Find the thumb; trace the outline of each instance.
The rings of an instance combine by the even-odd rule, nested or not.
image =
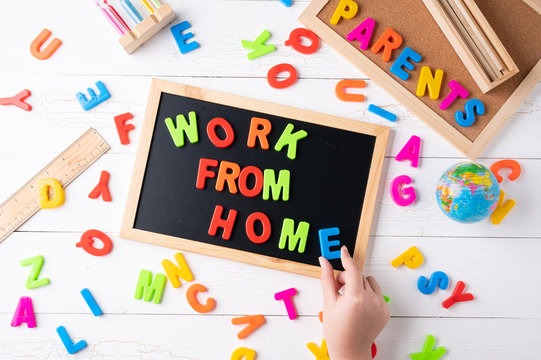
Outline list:
[[[338,285],[334,276],[334,272],[332,266],[328,260],[323,257],[319,257],[319,260],[322,271],[321,274],[321,280],[323,296],[324,307],[332,304],[336,301],[338,292]]]

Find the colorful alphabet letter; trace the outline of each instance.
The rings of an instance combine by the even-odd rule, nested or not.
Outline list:
[[[403,188],[403,185],[409,185],[412,181],[410,177],[406,175],[400,175],[394,179],[391,183],[390,188],[391,196],[393,200],[397,205],[402,206],[408,206],[416,201],[416,196],[415,189],[412,187]]]
[[[164,259],[161,263],[171,284],[175,288],[181,287],[181,283],[179,279],[183,279],[184,281],[189,282],[193,281],[194,279],[193,275],[187,263],[186,262],[182,253],[179,252],[175,254],[175,259],[178,265],[177,266],[167,259]]]
[[[297,292],[295,288],[290,288],[283,291],[274,294],[274,296],[275,300],[280,301],[278,300],[283,300],[289,319],[292,320],[296,319],[297,315],[295,307],[293,300],[293,296],[297,294]]]
[[[410,161],[411,166],[415,168],[418,167],[420,149],[421,145],[421,140],[417,135],[413,135],[408,141],[398,154],[396,155],[395,160],[399,161],[408,160]]]
[[[200,44],[196,41],[186,42],[195,36],[192,32],[182,33],[191,27],[190,23],[188,21],[184,21],[180,23],[171,27],[171,32],[178,47],[181,53],[181,54],[185,54],[199,48]]]
[[[25,266],[32,265],[30,273],[26,281],[26,289],[33,289],[45,285],[49,284],[50,282],[49,278],[43,278],[39,280],[38,279],[44,262],[44,258],[41,254],[33,257],[25,259],[20,261],[20,266]]]
[[[23,296],[19,301],[11,323],[11,327],[19,327],[22,323],[26,323],[28,328],[36,328],[36,323],[31,298]]]
[[[61,183],[54,179],[40,179],[38,183],[39,185],[39,189],[40,209],[49,209],[58,207],[62,205],[65,200],[65,196],[63,188]],[[52,188],[53,196],[52,199],[48,196]]]
[[[201,313],[207,313],[211,311],[215,308],[216,304],[216,300],[211,297],[207,298],[206,304],[201,304],[197,299],[197,294],[201,292],[206,292],[207,288],[203,285],[199,284],[193,284],[187,289],[186,293],[186,297],[189,304],[196,312]]]
[[[257,315],[250,315],[241,317],[237,317],[232,319],[232,325],[239,325],[246,324],[248,325],[237,334],[238,339],[244,339],[254,332],[256,330],[265,323],[265,319],[264,315],[259,314]]]
[[[98,183],[93,190],[89,193],[88,197],[92,199],[97,199],[101,194],[103,201],[107,202],[111,202],[112,200],[108,186],[108,182],[110,178],[109,172],[105,171],[105,170],[101,172],[99,181]]]
[[[447,289],[449,285],[449,281],[448,277],[444,272],[440,271],[435,271],[431,276],[429,280],[424,276],[420,276],[418,279],[417,286],[420,292],[426,295],[432,294],[438,287],[443,290]]]
[[[276,50],[275,45],[267,45],[266,42],[270,37],[271,35],[268,30],[264,30],[253,42],[245,40],[241,40],[241,44],[244,48],[250,50],[254,50],[247,54],[248,59],[252,60],[267,54]]]
[[[83,233],[80,240],[76,245],[76,247],[80,247],[88,253],[95,256],[103,256],[108,254],[111,252],[113,245],[111,239],[104,233],[98,230],[90,229]],[[94,238],[99,239],[103,244],[103,248],[98,248],[94,247]]]
[[[410,247],[410,248],[393,260],[392,259],[391,265],[396,268],[403,264],[410,269],[414,269],[419,267],[424,262],[424,258],[420,251],[414,246]]]

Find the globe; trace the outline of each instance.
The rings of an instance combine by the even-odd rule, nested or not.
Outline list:
[[[444,172],[437,184],[436,196],[438,205],[443,212],[449,217],[454,220],[463,223],[472,223],[477,222],[489,216],[496,207],[499,199],[500,193],[499,185],[496,178],[489,169],[482,165],[474,162],[462,162],[451,167]]]

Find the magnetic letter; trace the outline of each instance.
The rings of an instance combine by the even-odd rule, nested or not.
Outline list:
[[[374,44],[370,50],[375,54],[379,53],[383,48],[382,60],[385,62],[389,62],[391,58],[392,51],[398,48],[402,43],[402,37],[391,28],[387,28],[383,34],[380,37]]]
[[[445,354],[446,350],[445,348],[441,346],[434,350],[433,349],[435,343],[435,339],[432,335],[428,335],[425,342],[421,353],[413,353],[409,355],[412,360],[437,360],[441,358]]]
[[[455,111],[455,119],[458,124],[463,127],[468,127],[472,125],[475,121],[475,114],[479,115],[483,115],[485,113],[485,109],[484,105],[480,100],[476,99],[471,99],[465,103],[465,111],[466,115],[461,111]]]
[[[266,45],[266,41],[270,38],[271,34],[268,30],[264,30],[256,39],[254,42],[249,41],[245,40],[241,40],[241,44],[243,48],[254,51],[247,54],[248,59],[252,60],[269,53],[275,51],[276,49],[274,45]]]
[[[390,189],[392,198],[395,203],[400,206],[408,206],[416,201],[416,197],[415,188],[411,187],[404,188],[401,186],[410,184],[412,181],[410,177],[406,175],[400,175],[394,179],[391,183]]]
[[[31,298],[23,296],[19,301],[11,323],[11,327],[19,327],[22,323],[26,323],[28,328],[36,328],[36,323]]]
[[[20,261],[20,266],[25,266],[32,265],[30,273],[26,281],[26,288],[31,289],[45,285],[49,284],[50,282],[49,278],[45,278],[38,280],[44,261],[43,255],[38,255],[33,257],[25,259]]]
[[[225,161],[221,161],[220,166],[218,172],[215,189],[218,191],[223,191],[224,189],[225,182],[227,182],[229,191],[234,194],[238,193],[237,192],[236,180],[239,176],[240,172],[240,166],[236,163]]]
[[[509,159],[504,159],[506,160],[502,160],[495,162],[492,166],[491,164],[490,170],[494,175],[499,183],[502,183],[503,177],[499,175],[499,171],[504,168],[512,170],[508,177],[509,180],[512,181],[516,180],[521,174],[521,169],[520,165],[517,161]]]
[[[233,229],[237,213],[237,210],[231,209],[226,219],[222,219],[223,209],[222,205],[216,205],[211,222],[208,232],[208,234],[212,236],[216,236],[217,231],[220,226],[223,230],[222,238],[225,240],[229,240]]]
[[[227,120],[217,117],[210,121],[207,125],[207,134],[209,138],[214,145],[219,148],[227,148],[233,143],[235,136],[233,129]],[[221,127],[225,133],[225,139],[220,139],[216,133],[216,128],[217,126]]]
[[[188,113],[189,120],[189,124],[184,115],[180,114],[176,116],[176,126],[171,118],[166,118],[165,121],[166,125],[176,147],[183,147],[185,143],[184,134],[186,134],[191,144],[199,142],[197,123],[197,117],[196,112],[192,111]]]
[[[197,175],[196,186],[197,189],[204,189],[206,184],[206,178],[213,178],[216,176],[215,172],[208,170],[208,167],[218,167],[218,161],[213,159],[201,158],[199,162],[198,173]]]
[[[403,67],[411,71],[414,69],[414,65],[408,61],[410,59],[416,63],[421,62],[422,56],[410,48],[409,47],[405,47],[393,64],[390,69],[390,71],[402,80],[405,81],[410,77],[409,73],[404,70],[403,71]]]
[[[103,256],[108,254],[111,252],[113,245],[111,239],[104,233],[98,230],[92,229],[82,234],[80,241],[76,245],[76,247],[81,247],[87,252],[92,255],[97,256]],[[103,244],[103,248],[97,248],[93,246],[94,238],[99,239]]]
[[[424,258],[420,251],[414,246],[410,247],[410,248],[393,260],[392,259],[391,265],[396,268],[403,264],[405,264],[407,268],[413,269],[418,268],[424,262]]]
[[[109,172],[105,171],[101,171],[100,178],[98,183],[93,190],[89,193],[88,197],[92,199],[97,199],[101,194],[103,201],[107,202],[111,202],[112,200],[108,186],[108,183],[110,176]]]
[[[449,280],[447,275],[443,272],[439,271],[435,271],[431,276],[429,280],[425,276],[420,276],[418,279],[417,286],[420,292],[426,295],[432,294],[439,286],[442,290],[446,290],[449,284]]]
[[[199,43],[196,41],[186,42],[190,39],[194,37],[193,32],[188,32],[184,34],[182,32],[192,27],[188,21],[183,21],[183,22],[173,26],[170,29],[177,45],[181,53],[184,54],[192,51],[200,47]]]
[[[339,230],[338,226],[333,228],[321,229],[318,232],[320,243],[321,252],[322,256],[329,260],[336,259],[340,258],[340,250],[330,251],[330,248],[340,246],[340,240],[329,240],[329,236],[335,236],[339,235]]]
[[[187,263],[186,262],[182,253],[179,252],[175,254],[175,259],[178,265],[177,266],[167,259],[164,259],[161,263],[171,284],[175,289],[181,286],[180,278],[187,282],[191,282],[194,278],[192,273]]]
[[[343,79],[345,80],[340,80],[337,84],[335,88],[335,94],[337,98],[343,101],[356,101],[361,102],[365,100],[364,95],[360,94],[354,94],[346,93],[346,88],[364,88],[366,85],[365,81],[361,80]]]
[[[62,186],[60,182],[54,179],[40,179],[38,183],[39,185],[39,189],[40,209],[48,209],[55,208],[60,206],[64,203],[65,197],[64,191]],[[53,192],[53,197],[49,199],[49,194],[51,187]]]
[[[297,292],[295,288],[290,288],[283,291],[274,294],[274,298],[278,301],[283,300],[289,319],[292,320],[296,319],[297,315],[295,307],[293,300],[293,296],[297,294]]]
[[[274,148],[275,151],[281,151],[283,147],[287,145],[288,147],[287,153],[287,157],[292,160],[296,158],[297,142],[302,139],[307,137],[307,132],[303,130],[300,130],[294,133],[293,134],[294,124],[288,124],[281,135],[276,144]]]
[[[254,166],[248,166],[243,168],[239,175],[238,182],[238,186],[241,194],[247,197],[254,197],[261,193],[264,183],[264,176],[260,169]],[[255,181],[253,186],[251,190],[248,187],[248,176],[253,174]]]
[[[236,349],[233,353],[231,357],[231,360],[254,360],[258,357],[256,351],[248,348],[241,347]]]
[[[277,181],[274,169],[265,169],[264,171],[263,200],[269,200],[271,191],[272,193],[272,199],[277,202],[280,198],[280,193],[282,196],[282,201],[289,201],[290,171],[286,169],[280,170]]]
[[[207,313],[211,311],[215,308],[216,304],[215,299],[211,297],[207,298],[206,304],[201,304],[197,299],[197,294],[200,292],[206,292],[207,288],[203,285],[199,284],[193,284],[187,289],[186,293],[186,297],[189,304],[196,312],[201,313]]]
[[[341,18],[348,19],[352,19],[356,14],[358,10],[358,5],[355,1],[351,0],[340,0],[340,2],[336,8],[329,22],[333,25],[337,25]]]
[[[461,281],[458,281],[452,294],[450,297],[442,302],[442,306],[447,309],[454,305],[455,303],[459,302],[470,301],[474,300],[474,298],[473,294],[469,293],[463,293],[463,292],[465,288],[465,283]]]
[[[321,346],[322,347],[318,347],[315,343],[308,343],[307,346],[310,351],[316,358],[316,360],[330,360],[329,356],[325,339],[322,339]]]
[[[305,250],[310,225],[308,222],[300,221],[296,231],[295,230],[295,221],[292,219],[284,218],[279,243],[279,248],[284,249],[287,241],[289,251],[294,251],[299,243],[298,252],[302,254]]]
[[[451,80],[448,85],[451,89],[451,91],[447,96],[440,104],[439,106],[441,110],[444,110],[448,108],[456,99],[459,96],[464,99],[468,97],[469,96],[469,92],[465,89],[457,82],[455,80]]]
[[[516,205],[516,201],[511,199],[504,203],[505,193],[503,190],[500,190],[500,194],[497,205],[491,215],[490,219],[492,224],[497,225],[501,223],[501,222],[514,207]]]
[[[410,161],[410,165],[415,168],[418,167],[419,155],[421,143],[421,139],[417,136],[413,135],[406,144],[396,156],[395,160],[399,161],[408,160]]]
[[[252,117],[250,125],[249,133],[247,142],[247,146],[251,148],[255,148],[256,140],[259,140],[262,150],[269,150],[269,145],[267,137],[270,132],[272,128],[271,122],[265,118]]]
[[[297,51],[304,54],[311,54],[317,51],[319,47],[319,38],[316,34],[309,30],[304,28],[295,28],[290,34],[289,39],[285,41],[285,46],[290,46]],[[302,45],[302,37],[306,38],[310,41],[310,45],[306,46]]]
[[[367,50],[369,45],[372,34],[376,24],[374,19],[367,17],[363,22],[347,35],[346,40],[351,41],[356,40],[360,42],[360,49]]]
[[[133,119],[133,115],[129,112],[114,117],[114,121],[121,144],[124,145],[130,144],[128,133],[129,132],[135,129],[134,124],[127,124],[126,126],[126,121]]]
[[[438,100],[439,96],[441,85],[443,79],[444,71],[440,69],[436,70],[436,71],[433,77],[430,67],[424,65],[421,69],[416,91],[416,96],[420,97],[424,96],[428,87],[429,98],[433,100]]]
[[[64,326],[59,326],[56,330],[62,342],[69,354],[73,354],[81,350],[87,346],[87,344],[85,340],[81,340],[77,343],[73,343],[67,332],[67,331]]]
[[[244,339],[254,332],[258,328],[265,323],[265,319],[264,315],[259,314],[257,315],[252,315],[240,317],[233,318],[231,322],[235,325],[247,324],[247,326],[237,334],[238,339]]]
[[[245,230],[248,237],[250,241],[254,243],[259,244],[266,242],[270,238],[271,232],[271,225],[270,221],[267,216],[263,213],[260,212],[256,212],[249,215],[246,221],[245,226]],[[262,235],[256,235],[254,227],[255,221],[259,221],[262,226]]]
[[[157,273],[153,280],[152,277],[152,273],[147,270],[141,270],[138,280],[135,293],[134,298],[138,300],[143,297],[146,302],[152,301],[156,304],[161,303],[167,279],[165,275],[160,273]]]
[[[91,310],[94,316],[99,316],[103,314],[102,310],[101,309],[95,300],[95,299],[89,289],[85,288],[86,289],[81,290],[81,294],[83,297],[85,301]]]
[[[297,81],[298,75],[296,69],[290,64],[285,63],[281,63],[269,69],[267,76],[267,80],[270,86],[277,89],[281,89],[286,88],[292,85]],[[276,80],[277,75],[282,72],[286,72],[290,74],[286,79],[282,80]]]

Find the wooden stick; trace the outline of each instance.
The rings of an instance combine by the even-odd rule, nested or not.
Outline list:
[[[486,60],[481,52],[468,33],[466,29],[460,20],[455,11],[448,0],[440,0],[441,3],[455,27],[460,34],[463,40],[467,45],[477,61],[491,82],[497,79],[497,75],[488,64],[487,60]]]
[[[502,69],[504,71],[505,66],[496,51],[491,45],[489,41],[470,11],[465,5],[462,0],[450,0],[454,4],[454,8],[458,10],[457,14],[462,21],[475,43],[480,48],[492,69],[495,71],[500,79],[503,75]]]

